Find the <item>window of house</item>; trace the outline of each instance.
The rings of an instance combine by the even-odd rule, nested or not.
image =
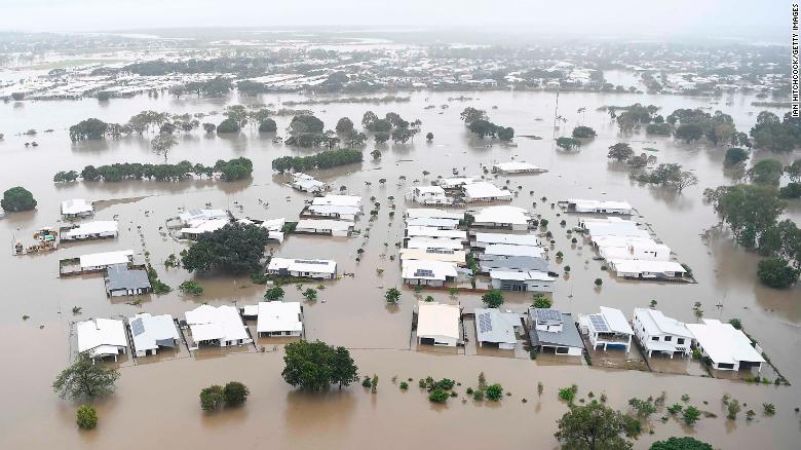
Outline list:
[[[671,342],[672,340],[672,336],[666,336],[665,339],[666,342]]]
[[[653,341],[657,341],[657,342],[659,341],[659,337],[652,337],[651,340]]]
[[[678,344],[684,344],[684,338],[678,338],[677,341]]]

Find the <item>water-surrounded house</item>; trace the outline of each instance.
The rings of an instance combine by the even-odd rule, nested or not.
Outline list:
[[[417,327],[417,344],[455,347],[460,342],[460,322],[461,312],[459,306],[434,302],[418,302]]]
[[[513,350],[517,343],[515,328],[521,326],[520,315],[515,313],[502,312],[495,308],[474,308],[475,322],[478,343],[482,348],[486,345],[493,346],[506,350]]]
[[[492,171],[493,173],[510,174],[522,174],[541,173],[546,171],[542,169],[532,164],[520,161],[510,161],[508,162],[497,163],[493,165]]]
[[[414,186],[406,195],[407,199],[422,205],[449,205],[453,203],[453,199],[447,196],[444,189],[439,186]]]
[[[91,202],[78,198],[80,199],[72,199],[61,202],[61,213],[64,218],[73,219],[88,217],[94,214],[94,208]]]
[[[541,352],[551,350],[557,355],[576,356],[581,356],[584,349],[583,342],[571,314],[554,309],[531,307],[529,311],[529,335],[532,347]]]
[[[323,279],[335,279],[337,272],[337,265],[335,261],[318,259],[292,259],[286,258],[274,257],[271,258],[267,268],[267,273],[274,276],[304,278]]]
[[[467,213],[472,215],[473,219],[470,225],[473,228],[479,228],[505,230],[520,231],[524,231],[528,230],[532,219],[528,211],[522,208],[511,206],[492,206],[473,213]]]
[[[74,241],[109,238],[116,238],[118,235],[118,221],[95,221],[63,227],[59,231],[60,241]]]
[[[118,355],[127,353],[128,343],[123,322],[121,320],[97,318],[84,321],[77,322],[76,328],[78,352],[86,355],[93,359],[103,358],[112,356],[116,362]]]
[[[554,288],[555,277],[551,277],[548,273],[534,270],[518,271],[499,269],[489,269],[490,283],[493,289],[518,292],[553,292]]]
[[[694,337],[703,355],[709,358],[713,369],[724,371],[736,371],[755,368],[760,371],[765,360],[755,345],[744,333],[728,323],[723,323],[715,319],[703,319],[703,323],[694,324],[690,323],[687,327]]]
[[[508,190],[502,189],[488,182],[475,182],[477,183],[466,184],[462,186],[463,195],[466,202],[497,201],[510,201],[512,198],[512,192]]]
[[[588,338],[594,350],[601,346],[605,352],[608,348],[618,349],[624,349],[627,354],[630,350],[632,337],[634,333],[624,314],[620,310],[613,308],[601,306],[599,313],[592,314],[581,316],[579,320],[582,333],[588,336]]]
[[[415,286],[420,286],[443,287],[448,283],[455,282],[458,275],[456,263],[430,260],[418,260],[408,259],[402,261],[402,278],[404,283]]]
[[[186,322],[190,329],[192,340],[198,345],[213,345],[223,347],[247,344],[253,342],[236,307],[228,305],[223,305],[216,307],[209,305],[201,305],[193,310],[187,311],[185,315]]]
[[[628,202],[622,201],[606,201],[579,199],[569,199],[567,202],[567,208],[568,212],[583,213],[612,214],[627,215],[631,215],[633,211],[633,207]]]
[[[180,336],[172,316],[168,314],[158,315],[154,316],[148,313],[140,313],[132,317],[128,318],[128,326],[130,330],[133,341],[133,351],[137,357],[142,357],[152,355],[156,355],[160,349],[168,348],[173,349],[179,345],[180,340]]]
[[[298,337],[302,336],[303,330],[303,320],[302,307],[299,302],[292,302],[270,301],[270,302],[258,302],[257,325],[257,332],[259,336],[285,336]]]
[[[116,264],[107,267],[105,277],[105,284],[106,292],[108,297],[115,297],[141,295],[149,293],[153,290],[146,269],[142,268],[132,268],[127,264]]]
[[[632,321],[633,328],[639,342],[649,357],[655,352],[669,355],[671,359],[677,353],[683,356],[689,356],[691,352],[691,347],[693,340],[693,335],[684,323],[664,315],[661,311],[647,308],[635,308]]]

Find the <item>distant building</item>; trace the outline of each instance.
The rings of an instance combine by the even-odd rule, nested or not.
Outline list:
[[[474,182],[476,183],[466,184],[462,187],[464,198],[466,202],[493,201],[510,201],[512,198],[512,194],[509,190],[501,189],[491,183],[485,182]]]
[[[545,172],[545,170],[531,164],[525,162],[511,161],[510,162],[498,163],[494,165],[492,171],[495,172],[505,174],[514,174],[537,173]]]
[[[59,233],[61,241],[72,241],[96,239],[109,238],[116,238],[118,235],[118,225],[117,221],[94,221],[61,228]]]
[[[92,204],[84,199],[72,199],[61,202],[61,213],[64,218],[71,219],[86,217],[90,216],[94,214],[94,209]]]
[[[527,231],[532,220],[529,212],[522,208],[511,206],[493,206],[481,210],[472,214],[473,220],[470,226],[474,228],[479,228],[502,229],[516,231]]]
[[[454,202],[451,198],[446,196],[445,190],[439,186],[415,186],[406,195],[407,199],[419,204],[426,205],[449,205]]]
[[[79,256],[81,270],[85,272],[105,270],[108,266],[123,264],[127,265],[133,261],[133,250],[125,250],[123,251],[118,251],[90,254]]]
[[[336,279],[337,267],[336,261],[316,259],[291,259],[275,257],[271,258],[267,268],[267,273],[271,275],[301,278],[328,279]]]
[[[568,212],[585,213],[612,214],[631,215],[633,211],[633,207],[628,203],[624,201],[606,201],[577,199],[569,199],[567,202],[567,208]]]
[[[294,231],[298,233],[318,234],[329,235],[336,237],[346,237],[350,235],[355,226],[355,222],[344,220],[310,219],[303,219],[298,221]]]
[[[320,193],[326,190],[326,184],[317,180],[311,176],[301,173],[297,173],[293,175],[293,179],[290,185],[295,189],[303,192],[316,193]]]

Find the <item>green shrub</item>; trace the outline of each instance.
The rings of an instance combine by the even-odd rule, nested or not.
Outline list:
[[[203,389],[200,394],[201,407],[204,411],[211,412],[221,407],[224,401],[223,388],[218,385],[213,385]]]
[[[223,399],[226,407],[239,406],[244,404],[249,394],[248,388],[242,383],[235,381],[231,381],[224,386],[223,391]]]
[[[431,391],[429,395],[429,400],[434,403],[446,403],[447,399],[449,398],[449,394],[444,390],[438,388]]]
[[[84,429],[93,429],[97,426],[98,417],[96,411],[92,406],[88,405],[82,405],[77,409],[76,416],[76,421],[79,428]]]
[[[493,401],[498,401],[502,398],[503,394],[503,389],[501,385],[496,383],[488,386],[485,393],[487,399]]]

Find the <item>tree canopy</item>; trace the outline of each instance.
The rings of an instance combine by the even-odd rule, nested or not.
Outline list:
[[[618,161],[626,161],[635,154],[628,143],[618,143],[609,147],[608,158],[617,160]]]
[[[801,119],[792,117],[789,112],[784,115],[783,119],[768,111],[763,111],[757,117],[756,125],[749,131],[756,148],[765,149],[777,152],[789,152],[801,145]]]
[[[594,129],[590,127],[586,126],[578,126],[573,129],[572,134],[572,138],[582,139],[586,139],[593,138],[597,135]]]
[[[52,385],[53,389],[63,398],[69,398],[78,400],[95,398],[104,396],[113,392],[116,382],[120,375],[116,369],[99,364],[95,364],[88,356],[81,354],[75,362],[60,373]]]
[[[0,200],[0,207],[7,212],[17,212],[31,210],[37,207],[37,202],[34,198],[31,192],[21,186],[17,186],[9,189],[4,192],[2,200]]]
[[[327,389],[332,384],[337,384],[340,388],[358,380],[358,370],[347,349],[343,347],[334,348],[320,341],[311,342],[305,341],[298,341],[286,345],[284,358],[285,366],[282,372],[283,379],[291,385],[308,391],[319,391]]]
[[[349,149],[339,149],[337,150],[328,150],[312,155],[301,157],[286,156],[277,158],[272,161],[272,169],[282,173],[289,170],[299,172],[303,172],[315,169],[323,169],[360,162],[363,160],[363,156],[362,151]]]
[[[198,241],[192,245],[182,259],[183,267],[190,272],[197,271],[203,272],[218,271],[235,274],[253,272],[261,269],[260,263],[264,253],[264,249],[267,242],[267,231],[263,228],[258,226],[238,223],[231,223],[218,230],[200,235]]]
[[[778,289],[782,289],[787,288],[794,284],[799,278],[799,270],[792,267],[785,259],[778,257],[771,257],[759,261],[757,274],[761,282],[767,286]]]
[[[713,447],[709,444],[698,440],[692,437],[671,437],[666,440],[654,442],[651,446],[649,450],[713,450]]]
[[[623,419],[621,414],[594,400],[583,406],[572,406],[569,411],[558,420],[558,430],[555,435],[564,448],[574,450],[625,450],[631,448],[631,444],[621,437],[623,429]]]

